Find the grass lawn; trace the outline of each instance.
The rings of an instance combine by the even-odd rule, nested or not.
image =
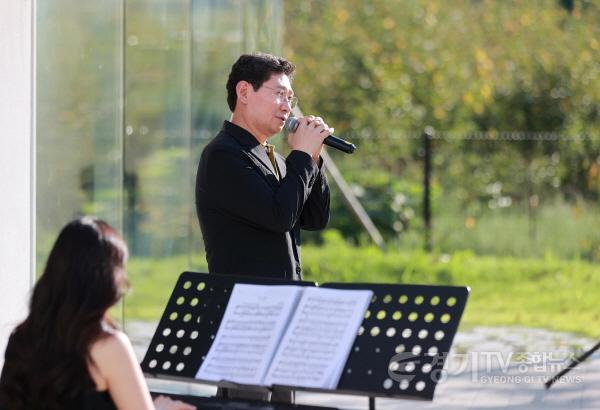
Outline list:
[[[127,267],[129,279],[132,285],[132,291],[125,299],[125,320],[158,320],[162,314],[172,290],[180,274],[187,270],[202,272],[207,272],[207,264],[203,255],[195,255],[191,259],[187,254],[160,259],[146,258],[131,258]]]
[[[600,265],[574,260],[560,260],[549,257],[541,259],[526,259],[476,256],[468,252],[464,252],[447,255],[389,251],[385,253],[374,247],[355,247],[348,245],[335,235],[328,238],[323,247],[303,246],[302,255],[306,279],[321,282],[371,282],[394,283],[462,285],[471,287],[471,292],[461,327],[481,325],[514,325],[536,327],[573,332],[595,338],[600,338]],[[206,271],[206,263],[202,255],[197,255],[191,260],[187,255],[160,259],[131,259],[128,269],[134,290],[125,303],[125,319],[158,320],[179,274],[185,270]]]

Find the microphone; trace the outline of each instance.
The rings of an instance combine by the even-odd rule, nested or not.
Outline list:
[[[335,148],[341,151],[349,154],[353,153],[356,149],[355,145],[351,143],[333,135],[328,135],[324,140],[324,144],[333,148]],[[289,132],[294,133],[297,129],[300,124],[298,119],[293,116],[289,116],[285,123],[284,129]]]

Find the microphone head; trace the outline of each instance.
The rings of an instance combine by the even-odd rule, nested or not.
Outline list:
[[[286,121],[284,125],[284,129],[288,132],[294,133],[297,129],[299,125],[299,121],[296,117],[292,116],[289,116]]]

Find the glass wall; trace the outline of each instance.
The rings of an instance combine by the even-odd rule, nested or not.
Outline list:
[[[158,319],[178,275],[185,270],[206,270],[206,263],[194,203],[194,184],[197,162],[204,145],[220,129],[222,121],[230,116],[226,103],[225,83],[232,63],[243,52],[264,51],[278,54],[281,48],[283,2],[278,0],[229,1],[191,0],[116,0],[94,3],[61,0],[51,3],[39,2],[37,13],[37,264],[39,273],[61,226],[79,215],[92,214],[104,219],[123,232],[130,248],[129,275],[135,289],[125,302],[126,321]]]
[[[38,2],[37,9],[37,98],[36,104],[37,128],[36,166],[37,170],[36,196],[37,200],[36,231],[37,264],[39,272],[60,229],[66,222],[81,214],[94,214],[105,219],[118,228],[122,229],[122,185],[123,177],[122,132],[122,26],[123,22],[122,5],[116,0],[101,2],[81,2],[74,0],[61,0],[57,2]]]
[[[188,0],[180,0],[165,2],[161,0],[128,0],[126,4],[125,85],[125,158],[124,189],[125,197],[124,212],[125,232],[132,255],[142,257],[161,257],[189,252],[189,228],[193,222],[189,211],[193,190],[185,176],[189,174],[190,165],[190,47],[189,4]]]

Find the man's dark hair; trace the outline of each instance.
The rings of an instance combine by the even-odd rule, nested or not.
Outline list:
[[[288,76],[291,81],[296,67],[290,62],[283,58],[264,53],[254,53],[252,54],[242,54],[233,65],[226,85],[227,91],[227,102],[230,109],[233,113],[237,102],[237,98],[236,87],[239,81],[246,81],[252,85],[255,92],[261,87],[264,82],[268,81],[273,73],[282,73]]]

